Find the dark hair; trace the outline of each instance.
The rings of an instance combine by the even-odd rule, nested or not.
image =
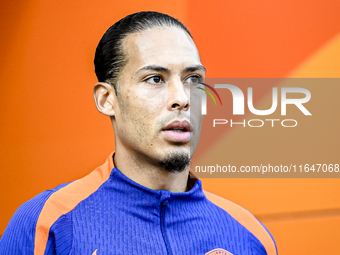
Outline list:
[[[148,11],[144,12],[140,12],[129,15],[117,22],[108,29],[101,39],[96,49],[94,62],[95,68],[95,72],[99,82],[108,82],[114,86],[115,92],[117,95],[117,86],[116,86],[119,74],[126,63],[126,57],[122,48],[122,43],[124,39],[127,36],[133,33],[144,31],[150,28],[156,27],[169,26],[169,27],[174,26],[183,29],[192,38],[191,34],[183,24],[176,19],[166,14],[155,12]]]

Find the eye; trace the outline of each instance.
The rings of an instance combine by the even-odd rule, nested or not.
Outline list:
[[[202,82],[202,78],[198,75],[194,75],[190,76],[184,81],[190,83],[192,85],[196,85],[201,82]]]
[[[147,82],[151,84],[160,84],[162,81],[162,77],[158,75],[154,75],[156,76],[153,76],[145,80]]]

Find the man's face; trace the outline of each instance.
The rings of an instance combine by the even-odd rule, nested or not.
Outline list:
[[[189,35],[180,28],[162,27],[148,30],[128,36],[123,42],[123,48],[127,56],[127,63],[122,72],[118,82],[118,95],[114,106],[115,112],[114,122],[116,146],[123,146],[125,151],[132,154],[140,159],[145,159],[154,164],[180,158],[190,159],[199,140],[202,118],[200,111],[200,98],[193,98],[191,91],[200,91],[192,84],[198,81],[203,81],[205,71],[200,61],[198,50]]]

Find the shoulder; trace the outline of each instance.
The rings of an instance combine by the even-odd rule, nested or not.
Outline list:
[[[43,206],[36,224],[35,245],[35,251],[42,255],[46,249],[50,249],[50,233],[54,232],[55,243],[59,237],[64,240],[63,236],[56,236],[56,231],[63,229],[71,230],[69,226],[73,224],[68,214],[72,212],[78,204],[85,200],[97,191],[101,185],[107,181],[113,168],[112,153],[103,165],[98,167],[86,176],[67,185],[50,195]],[[69,243],[68,239],[67,243]]]
[[[70,183],[60,185],[54,189],[45,191],[22,205],[16,212],[8,225],[0,242],[0,254],[44,254],[48,251],[54,249],[51,239],[51,232],[55,241],[59,238],[55,234],[57,229],[66,229],[70,232],[72,223],[66,214],[70,213],[77,205],[98,190],[101,185],[108,180],[113,167],[112,154],[107,159],[105,163],[94,170],[86,176]]]
[[[6,254],[33,254],[34,248],[35,227],[42,209],[45,203],[52,194],[56,191],[68,184],[63,184],[51,190],[48,190],[43,192],[21,205],[14,214],[9,223],[0,241],[0,253],[3,254],[6,250]]]
[[[225,211],[245,228],[255,236],[260,242],[264,247],[268,255],[277,255],[277,250],[275,242],[270,233],[263,224],[256,219],[254,215],[244,208],[226,199],[209,192],[205,191],[204,192],[208,200],[217,206]]]

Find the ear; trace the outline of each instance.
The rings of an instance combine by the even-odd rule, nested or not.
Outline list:
[[[110,84],[103,82],[99,82],[94,85],[94,89],[93,90],[95,102],[97,107],[98,111],[105,115],[110,116],[115,116],[114,101],[116,98],[114,87]]]

